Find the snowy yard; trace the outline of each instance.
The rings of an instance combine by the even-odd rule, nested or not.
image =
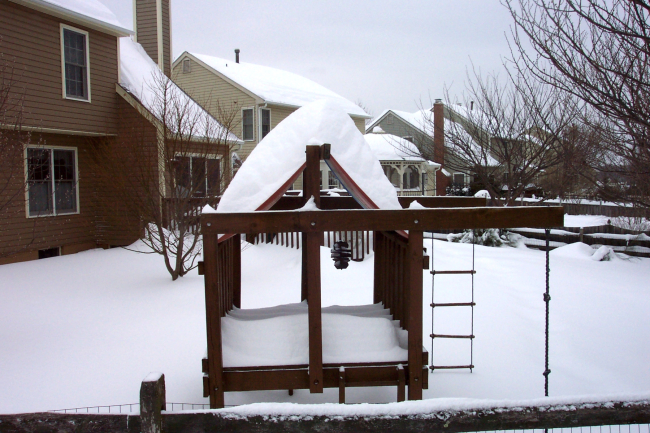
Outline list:
[[[141,380],[151,371],[162,371],[166,377],[168,402],[208,402],[202,398],[201,361],[206,347],[203,278],[194,273],[172,284],[158,256],[114,249],[92,251],[44,260],[0,266],[0,413],[22,412],[137,402]],[[647,361],[650,357],[650,322],[649,259],[637,259],[596,262],[577,243],[551,252],[551,279],[550,396],[647,393],[650,389]],[[544,251],[476,246],[474,371],[437,371],[431,374],[424,398],[528,399],[543,397],[544,343]],[[300,252],[274,245],[247,246],[243,254],[242,307],[255,308],[300,302]],[[322,249],[323,306],[368,304],[372,302],[372,257],[341,272],[333,267],[328,251]],[[300,390],[289,396],[286,391],[226,393],[226,405],[263,401],[311,403],[338,401],[338,389],[319,395]],[[471,269],[472,245],[434,241],[436,270]],[[436,302],[467,302],[470,295],[470,277],[466,275],[435,277]],[[435,343],[435,364],[469,363],[469,342]],[[436,313],[436,333],[469,333],[469,315],[455,309]],[[348,389],[348,402],[393,402],[396,396],[396,387]],[[430,351],[431,275],[424,270],[424,342]],[[424,240],[431,255],[431,240]]]

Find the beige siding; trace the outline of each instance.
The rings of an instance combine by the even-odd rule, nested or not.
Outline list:
[[[157,63],[158,53],[157,28],[157,23],[156,0],[136,0],[136,22],[137,42],[141,44],[149,56]]]
[[[356,126],[362,134],[365,134],[365,123],[366,119],[354,117],[352,117],[353,120]]]
[[[162,10],[162,28],[163,36],[162,34],[163,43],[164,71],[166,75],[170,76],[171,72],[172,56],[171,50],[171,46],[170,7],[170,0],[161,0]]]
[[[0,23],[1,51],[4,57],[14,68],[14,82],[11,90],[24,95],[24,113],[26,126],[98,133],[114,134],[116,130],[117,96],[115,92],[115,84],[117,80],[117,38],[58,19],[3,0],[0,4]],[[63,85],[61,59],[61,22],[89,33],[90,92],[91,102],[77,101],[63,98]]]

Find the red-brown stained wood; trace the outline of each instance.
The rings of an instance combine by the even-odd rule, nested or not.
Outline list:
[[[205,288],[206,320],[208,351],[210,408],[220,408],[224,407],[224,390],[222,374],[223,368],[221,333],[221,296],[219,288],[218,261],[219,246],[216,235],[204,235],[203,240],[205,271]]]
[[[407,266],[408,296],[407,300],[408,304],[408,345],[409,371],[408,396],[409,400],[422,400],[422,395],[423,384],[422,375],[422,306],[423,308],[422,291],[423,275],[421,267],[421,263],[423,239],[423,232],[412,230],[409,233],[409,241],[407,245]]]
[[[238,308],[241,308],[241,246],[240,235],[236,235],[234,238],[233,247],[232,252],[233,250],[233,305]]]
[[[322,339],[321,293],[320,252],[320,237],[319,233],[306,233],[303,248],[306,252],[307,256],[306,278],[308,311],[309,333],[309,364],[310,392],[315,393],[323,393]]]
[[[373,303],[377,303],[384,302],[382,295],[382,271],[381,260],[383,256],[383,237],[381,232],[374,232],[374,248],[375,252],[374,261],[374,271],[373,294]]]
[[[405,372],[404,368],[401,364],[397,366],[398,377],[397,396],[397,402],[405,401],[406,397],[405,388],[406,383]]]
[[[245,232],[276,233],[286,231],[317,232],[327,231],[378,230],[382,231],[401,230],[424,230],[478,228],[558,227],[563,225],[564,211],[561,206],[551,207],[468,208],[409,209],[395,210],[376,210],[306,211],[301,212],[289,211],[274,211],[247,213],[226,213],[202,215],[202,223],[209,221],[213,224],[207,228],[209,232]]]
[[[340,367],[339,372],[339,404],[345,404],[345,395],[346,379],[346,375],[345,368],[344,367]]]

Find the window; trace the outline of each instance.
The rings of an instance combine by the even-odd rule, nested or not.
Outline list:
[[[329,171],[328,172],[328,188],[331,189],[341,188],[340,182],[333,172]]]
[[[176,179],[179,197],[202,197],[220,195],[220,180],[221,174],[220,159],[215,158],[194,156],[181,156],[176,158],[177,164],[177,172]]]
[[[455,173],[453,176],[454,181],[453,183],[458,185],[459,186],[464,187],[465,185],[464,174],[462,173]]]
[[[28,213],[29,217],[77,213],[78,209],[76,149],[42,148],[27,148],[27,157],[28,199]]]
[[[260,109],[260,113],[261,135],[260,133],[262,139],[263,138],[270,132],[270,110],[266,109]]]
[[[88,34],[89,33],[61,25],[62,51],[64,98],[90,101],[89,69]]]
[[[191,63],[190,59],[184,59],[182,62],[182,73],[190,73],[191,71]]]
[[[242,109],[242,128],[243,140],[250,141],[254,140],[253,114],[253,109]]]

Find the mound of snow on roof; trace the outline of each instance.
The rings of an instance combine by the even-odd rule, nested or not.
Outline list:
[[[191,53],[195,57],[236,83],[253,93],[268,103],[275,103],[286,104],[299,107],[321,99],[330,99],[336,103],[349,114],[368,117],[367,113],[357,105],[332,91],[302,76],[289,72],[269,67],[246,63],[238,63],[224,59],[206,55]]]
[[[275,127],[255,148],[248,157],[224,193],[216,212],[248,212],[257,210],[267,199],[275,194],[300,168],[306,161],[305,146],[331,143],[331,154],[357,184],[380,209],[401,209],[395,189],[386,177],[379,162],[350,117],[335,103],[330,100],[322,100],[307,105],[297,110]],[[205,212],[211,212],[206,206]]]
[[[123,27],[113,12],[98,0],[45,0],[45,2],[52,4],[87,17],[95,19],[119,27]]]
[[[224,139],[234,142],[240,141],[236,136],[224,130],[223,126],[165,75],[147,54],[142,46],[134,41],[129,37],[124,37],[119,39],[120,47],[120,84],[139,100],[145,108],[161,121],[166,117],[166,124],[171,128],[181,123],[182,132],[197,137],[209,137],[215,139]],[[167,98],[167,109],[163,103],[163,98]],[[178,121],[178,115],[182,116],[182,121]]]
[[[402,138],[389,134],[377,133],[364,134],[364,138],[369,145],[374,155],[381,161],[416,161],[420,162],[424,160],[419,156],[419,152],[415,145],[411,142]]]

